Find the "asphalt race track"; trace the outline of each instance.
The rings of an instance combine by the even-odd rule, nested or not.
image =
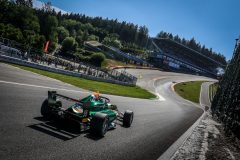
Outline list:
[[[174,93],[171,88],[172,83],[188,80],[209,79],[203,77],[173,73],[145,70],[136,70],[130,69],[129,72],[140,77],[137,84],[159,95],[159,99],[151,100],[147,100],[107,95],[113,104],[117,104],[119,109],[122,111],[129,109],[133,110],[135,115],[133,123],[131,128],[125,128],[118,124],[117,129],[107,132],[104,138],[93,137],[86,132],[80,133],[73,127],[56,122],[50,121],[45,121],[40,114],[40,108],[43,101],[47,96],[47,91],[57,89],[59,93],[76,98],[82,98],[91,92],[86,91],[64,83],[1,63],[0,64],[0,160],[39,159],[56,159],[60,160],[73,159],[139,159],[156,159],[168,149],[201,115],[204,112],[194,104],[184,100]]]

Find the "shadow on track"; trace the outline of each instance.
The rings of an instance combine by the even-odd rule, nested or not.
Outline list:
[[[30,128],[44,133],[54,137],[62,140],[65,141],[73,139],[81,135],[82,134],[86,133],[86,131],[80,131],[79,125],[77,124],[67,122],[60,120],[53,120],[49,121],[49,120],[43,117],[35,117],[36,120],[41,121],[41,123],[35,124],[28,126]]]
[[[28,126],[30,128],[41,132],[64,141],[70,140],[78,137],[81,135],[85,135],[83,136],[90,139],[96,141],[101,139],[104,137],[100,137],[96,135],[94,135],[89,133],[89,130],[81,131],[80,132],[80,128],[79,124],[71,122],[60,120],[59,119],[49,120],[43,117],[35,117],[33,118],[37,120],[42,122],[41,123],[35,124]],[[107,132],[114,130],[115,129],[111,129]],[[120,125],[119,123],[118,125]]]

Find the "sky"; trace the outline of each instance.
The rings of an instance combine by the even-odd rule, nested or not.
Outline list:
[[[166,31],[186,39],[191,39],[193,36],[197,41],[216,52],[225,55],[227,59],[231,59],[235,44],[235,39],[239,37],[240,33],[240,0],[70,0],[51,0],[52,5],[65,11],[71,13],[71,12],[85,14],[88,16],[99,16],[111,19],[117,19],[120,21],[125,21],[140,25],[144,25],[148,27],[150,36],[154,37],[161,31]],[[40,0],[45,2],[50,0]]]

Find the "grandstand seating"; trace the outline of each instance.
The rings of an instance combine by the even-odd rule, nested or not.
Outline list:
[[[198,72],[212,75],[216,75],[217,73],[216,68],[221,67],[223,69],[224,65],[200,53],[186,46],[174,41],[170,39],[163,38],[159,39],[158,38],[154,38],[153,37],[152,42],[155,47],[157,52],[155,53],[150,56],[153,60],[155,57],[155,63],[158,54],[158,58],[159,57],[163,56],[170,61],[180,64],[181,67],[178,68],[184,69],[183,68],[191,70],[194,72]],[[162,59],[164,58],[159,58]]]

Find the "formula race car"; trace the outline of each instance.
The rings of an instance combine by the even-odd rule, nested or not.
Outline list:
[[[55,91],[48,91],[48,98],[46,98],[42,104],[41,109],[41,114],[46,118],[51,118],[56,117],[61,119],[73,121],[78,123],[80,127],[80,131],[90,130],[90,133],[95,134],[99,136],[104,136],[107,131],[108,130],[116,127],[115,121],[117,120],[122,122],[124,127],[130,127],[132,123],[134,114],[133,111],[127,110],[124,113],[119,111],[115,105],[110,104],[110,100],[106,97],[100,96],[100,93],[95,93],[84,98],[79,100],[62,95],[59,94]],[[62,103],[59,98],[74,102],[74,104],[70,106],[66,109],[63,108]]]

